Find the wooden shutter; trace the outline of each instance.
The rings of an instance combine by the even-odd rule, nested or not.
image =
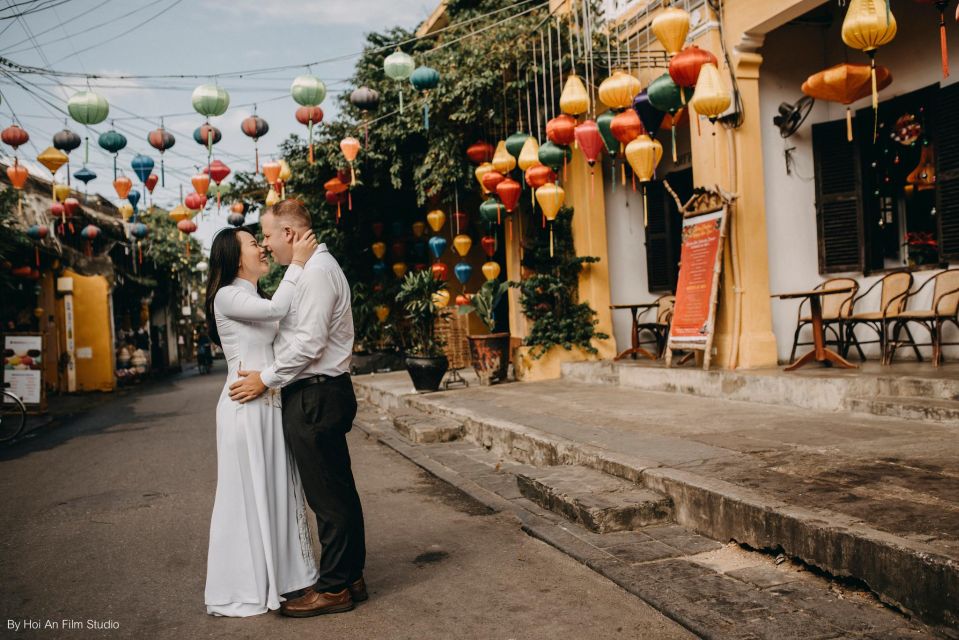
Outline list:
[[[819,245],[819,271],[823,274],[864,270],[863,214],[862,192],[859,155],[856,142],[847,142],[845,120],[816,124],[812,127],[815,168],[817,221]]]
[[[959,85],[954,84],[945,87],[940,91],[937,110],[940,115],[936,122],[936,146],[937,174],[936,205],[940,258],[944,261],[959,261],[959,120],[955,117],[959,110]]]
[[[646,239],[645,245],[646,249],[648,287],[650,292],[671,292],[675,283],[672,273],[675,269],[675,265],[670,266],[671,254],[668,233],[668,211],[665,198],[669,197],[660,181],[655,181],[646,185],[647,218]]]

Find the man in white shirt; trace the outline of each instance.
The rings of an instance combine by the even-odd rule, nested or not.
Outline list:
[[[319,581],[301,596],[282,603],[281,613],[296,618],[352,610],[354,603],[368,598],[362,573],[365,562],[365,538],[362,508],[355,486],[346,437],[358,409],[349,373],[354,335],[349,284],[340,266],[322,243],[304,266],[289,315],[282,319],[274,345],[275,363],[263,371],[239,371],[241,378],[230,387],[230,397],[239,402],[249,402],[269,388],[282,388],[284,434],[300,473],[306,498],[316,515],[318,535],[322,545]],[[279,264],[288,265],[292,258],[292,245],[297,235],[312,228],[310,214],[299,201],[287,198],[259,216],[264,245]]]

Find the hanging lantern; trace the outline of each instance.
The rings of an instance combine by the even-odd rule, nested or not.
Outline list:
[[[657,166],[661,160],[663,154],[662,145],[657,141],[644,134],[639,136],[628,144],[625,149],[626,158],[636,175],[643,184],[652,180]],[[643,190],[644,204],[644,226],[648,225],[645,186]]]
[[[713,125],[723,113],[730,107],[732,99],[731,93],[724,85],[720,72],[714,64],[708,62],[702,65],[694,94],[689,102],[697,113],[706,116]]]
[[[212,155],[212,147],[222,139],[222,134],[219,129],[208,123],[205,123],[193,131],[193,137],[196,142],[207,148],[208,154],[208,163]]]
[[[474,174],[481,187],[482,192],[484,195],[489,193],[489,191],[484,185],[484,178],[487,173],[495,171],[495,169],[492,164],[493,163],[485,162],[478,166],[474,172]]]
[[[97,174],[88,168],[87,167],[83,167],[74,173],[73,177],[82,182],[86,185],[97,177]]]
[[[852,115],[849,105],[871,94],[872,69],[870,65],[842,63],[809,76],[802,86],[802,92],[815,99],[836,102],[846,105],[847,137],[849,141],[853,141]],[[891,84],[893,78],[888,68],[877,64],[876,73],[877,90],[882,90]]]
[[[939,13],[940,46],[942,73],[944,79],[949,76],[948,54],[947,45],[945,15],[945,10],[948,5],[948,0],[914,0],[921,4],[934,5]]]
[[[93,243],[100,234],[100,228],[95,225],[90,224],[81,229],[81,236],[86,242],[85,254],[89,256],[92,255],[93,247]]]
[[[443,254],[447,247],[447,241],[445,237],[437,235],[430,238],[428,242],[429,249],[435,259],[439,259]]]
[[[39,243],[46,238],[49,232],[49,228],[45,225],[41,224],[30,225],[25,234],[37,243],[34,247],[35,251],[35,263],[38,268],[40,264]]]
[[[560,97],[560,110],[564,113],[572,116],[576,116],[587,112],[590,107],[590,100],[585,86],[579,76],[575,74],[570,74],[567,79]]]
[[[554,171],[558,172],[571,158],[572,154],[571,150],[567,147],[556,144],[551,141],[549,141],[540,146],[538,157],[540,162]]]
[[[0,134],[0,139],[5,144],[12,147],[15,151],[24,144],[29,141],[29,134],[23,129],[17,125],[14,124],[4,129]]]
[[[665,117],[665,113],[656,108],[650,103],[647,91],[643,91],[633,100],[633,110],[639,118],[646,133],[651,136],[655,137]]]
[[[65,128],[53,136],[53,146],[66,154],[68,158],[67,167],[67,176],[68,186],[70,183],[69,154],[81,145],[81,137],[74,132]]]
[[[228,215],[227,222],[231,225],[235,227],[239,227],[244,225],[245,221],[245,216],[241,213],[237,213],[233,212]]]
[[[148,191],[152,194],[157,184],[160,180],[159,176],[155,173],[151,173],[147,178],[147,179],[144,183]]]
[[[612,109],[625,109],[631,106],[634,98],[642,89],[640,81],[631,74],[617,69],[612,75],[601,83],[598,89],[598,96],[601,102]]]
[[[469,218],[468,214],[462,211],[457,211],[453,213],[453,228],[457,234],[460,233],[469,226]]]
[[[447,265],[442,262],[434,262],[430,268],[434,279],[443,282],[448,281],[449,274]],[[445,301],[442,305],[438,304],[436,305],[445,307],[449,300],[449,293],[444,289],[434,294],[433,301],[437,304],[437,296],[442,297],[445,292]]]
[[[481,247],[485,255],[491,260],[497,251],[497,240],[495,236],[488,235],[481,238]]]
[[[217,159],[211,163],[207,169],[208,175],[217,186],[217,206],[220,207],[221,201],[221,184],[227,177],[231,173],[231,169],[224,163],[221,160]]]
[[[385,256],[386,252],[386,245],[383,241],[378,241],[371,244],[371,249],[373,254],[377,259],[381,259]]]
[[[128,177],[120,175],[117,179],[113,181],[113,185],[119,199],[126,199],[133,186],[132,182]]]
[[[677,86],[685,88],[695,87],[699,78],[700,71],[703,65],[708,63],[718,67],[717,58],[710,52],[702,49],[695,45],[690,45],[672,58],[669,64],[669,75]]]
[[[68,159],[67,155],[61,151],[51,146],[47,148],[37,156],[37,160],[55,176],[60,167],[67,163]]]
[[[258,140],[269,132],[269,126],[267,121],[254,113],[254,114],[244,119],[241,123],[241,130],[247,136],[253,139],[255,147],[255,172],[259,174],[258,145]]]
[[[127,200],[132,207],[134,212],[138,212],[138,204],[141,197],[140,193],[132,189],[127,196]]]
[[[365,86],[361,86],[350,93],[350,103],[360,111],[363,119],[364,127],[365,144],[368,146],[368,126],[369,114],[377,109],[380,103],[380,96],[378,92]]]
[[[308,160],[310,164],[314,164],[313,143],[314,145],[313,134],[313,125],[321,123],[325,114],[319,106],[303,106],[298,108],[295,114],[297,121],[308,127]]]
[[[495,151],[493,146],[487,142],[479,140],[469,147],[467,148],[466,153],[472,163],[478,165],[485,163],[491,162]]]
[[[375,278],[379,279],[383,278],[386,274],[388,269],[386,263],[379,261],[374,263],[372,268],[373,274]]]
[[[62,203],[71,200],[79,205],[79,202],[75,199],[70,197],[71,190],[67,185],[61,184],[54,184],[53,187],[54,200]]]
[[[445,308],[449,303],[451,296],[450,292],[444,288],[434,293],[431,298],[434,305],[439,308]],[[448,278],[445,274],[445,264],[443,277],[439,277],[434,269],[434,277],[445,282]]]
[[[533,189],[537,189],[547,183],[554,182],[557,180],[556,173],[550,167],[540,164],[529,168],[525,173],[525,178],[527,185]]]
[[[512,157],[518,161],[521,152],[526,143],[531,137],[529,134],[521,132],[516,132],[508,137],[505,141],[505,147],[507,151]]]
[[[462,257],[467,257],[472,245],[472,240],[469,235],[463,234],[458,234],[453,239],[453,246],[458,255]]]
[[[399,260],[405,259],[406,251],[406,245],[403,240],[397,239],[391,244],[391,249],[393,256]]]
[[[403,103],[403,87],[402,82],[409,79],[415,68],[415,60],[409,55],[397,48],[394,52],[385,58],[383,65],[385,75],[395,81],[400,83],[398,88],[400,107],[401,114],[404,108]]]
[[[414,238],[421,238],[425,232],[426,224],[422,221],[419,220],[412,223],[411,227],[412,233]],[[438,210],[430,213],[438,213],[443,214],[445,222],[445,214],[441,211]],[[382,229],[382,224],[378,222],[380,229]],[[439,223],[439,227],[442,228],[442,223]],[[436,232],[440,231],[437,227]],[[374,233],[375,231],[375,224],[374,226]]]
[[[465,262],[459,262],[454,267],[454,274],[456,278],[460,283],[460,284],[465,286],[471,277],[473,269],[469,263]]]
[[[495,190],[507,212],[512,213],[517,205],[521,194],[522,188],[520,183],[510,178],[506,178],[497,184]]]
[[[265,200],[266,207],[271,207],[275,205],[280,202],[280,195],[275,188],[270,188],[270,189]]]
[[[517,162],[520,169],[524,172],[531,167],[540,164],[539,157],[539,144],[535,137],[529,136],[526,140],[519,154]]]
[[[390,312],[390,308],[386,305],[377,305],[374,309],[375,314],[378,320],[381,324],[385,323],[388,317]]]
[[[614,160],[619,150],[619,143],[613,135],[611,131],[612,123],[616,115],[613,111],[609,110],[596,117],[596,124],[607,152]]]
[[[345,137],[340,142],[340,148],[343,155],[350,167],[350,184],[355,186],[356,182],[354,162],[361,148],[360,142],[355,137]]]
[[[567,146],[572,144],[575,140],[575,128],[577,123],[576,119],[569,115],[561,114],[549,120],[546,124],[546,134],[549,141],[556,145]]]
[[[80,91],[69,98],[67,105],[68,112],[75,121],[86,126],[96,125],[104,121],[109,113],[109,105],[106,99],[92,91]],[[85,146],[84,165],[89,161],[89,140],[87,137]]]
[[[489,261],[482,265],[481,269],[487,281],[492,281],[497,279],[501,272],[501,267],[497,262]]]
[[[397,279],[403,279],[408,271],[408,265],[404,262],[400,261],[393,264],[392,267],[393,272]]]
[[[460,306],[470,304],[470,296],[467,294],[458,294],[455,299],[455,305]]]
[[[614,138],[623,145],[627,144],[643,133],[645,132],[643,125],[640,118],[634,110],[626,110],[616,115],[612,120],[610,127],[610,131]]]
[[[437,87],[440,79],[440,75],[435,69],[425,66],[420,66],[413,71],[409,78],[411,83],[416,90],[421,92],[425,95],[424,106],[424,129],[429,130],[429,92]]]
[[[292,171],[290,166],[286,160],[281,158],[278,162],[280,163],[279,181],[284,184],[289,181],[292,176]]]
[[[165,177],[164,152],[175,145],[175,137],[165,129],[161,123],[160,128],[154,130],[149,133],[147,137],[149,144],[159,152],[161,157],[161,183],[165,188]]]
[[[183,203],[179,203],[169,212],[169,216],[176,224],[181,221],[190,219],[195,215],[195,211],[188,209]]]
[[[492,162],[493,168],[505,175],[512,171],[516,166],[516,159],[507,149],[505,140],[498,141]]]
[[[17,164],[7,167],[6,173],[13,187],[18,190],[22,190],[26,184],[29,177],[29,172],[24,166]]]
[[[563,188],[553,183],[548,183],[536,189],[536,199],[541,208],[545,219],[551,223],[549,232],[550,242],[550,256],[552,257],[554,253],[554,242],[552,222],[554,221],[565,201],[565,192]],[[484,264],[484,273],[486,273],[485,268]]]
[[[878,119],[878,83],[875,60],[875,53],[877,49],[893,40],[897,31],[897,23],[886,0],[851,0],[842,25],[841,36],[847,46],[863,51],[870,57],[872,103],[874,114],[874,142],[876,137],[876,123]]]
[[[672,116],[671,126],[672,138],[672,152],[673,162],[677,161],[675,133],[676,115],[693,95],[693,90],[679,87],[672,79],[669,74],[665,73],[653,81],[647,90],[649,101],[656,109],[668,113]]]
[[[184,205],[190,210],[195,212],[203,210],[207,203],[207,196],[197,192],[190,192],[184,200]]]
[[[446,217],[445,213],[441,210],[433,210],[428,213],[426,217],[427,221],[434,233],[438,233],[442,228],[445,223]],[[415,236],[415,229],[414,234]]]
[[[229,107],[230,97],[227,91],[221,87],[215,84],[204,84],[195,88],[192,94],[192,105],[195,111],[208,118],[223,115]]]
[[[575,135],[578,146],[592,170],[604,147],[604,143],[597,125],[595,121],[587,119],[575,128]]]
[[[101,148],[113,154],[114,178],[117,178],[117,157],[119,152],[127,146],[127,138],[122,134],[112,129],[101,134],[98,138],[98,143]]]
[[[481,182],[485,192],[488,193],[495,193],[497,186],[506,178],[503,174],[496,170],[492,170],[483,174]]]
[[[664,48],[668,55],[672,56],[676,54],[683,48],[690,26],[690,14],[684,10],[676,7],[668,7],[659,12],[651,22],[651,31]]]
[[[295,78],[291,86],[291,95],[296,103],[302,106],[318,106],[323,102],[326,96],[326,86],[320,79],[312,75],[300,75]]]
[[[132,204],[128,202],[123,202],[118,206],[118,210],[121,215],[121,217],[125,222],[130,220],[133,216],[135,212],[134,208]]]
[[[138,178],[145,187],[155,165],[153,160],[149,157],[138,153],[131,161],[131,167]],[[134,202],[134,206],[136,209],[136,205]]]
[[[274,187],[275,188],[279,181],[279,178],[282,167],[280,163],[275,161],[271,161],[263,164],[262,166],[262,170],[266,183]]]
[[[480,219],[490,225],[501,223],[501,217],[504,207],[495,195],[482,202],[479,208]]]
[[[210,187],[211,179],[209,174],[205,172],[201,172],[191,176],[191,183],[195,190],[195,192],[205,197],[208,195]]]

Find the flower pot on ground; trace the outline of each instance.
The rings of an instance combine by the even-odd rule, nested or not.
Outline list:
[[[510,285],[505,282],[501,283],[496,280],[491,280],[484,283],[478,292],[472,295],[470,304],[460,305],[458,312],[462,314],[475,313],[488,330],[487,334],[468,336],[472,365],[482,385],[488,385],[506,379],[509,361],[510,334],[506,332],[495,333],[495,310]]]
[[[448,360],[443,351],[444,342],[435,335],[435,321],[448,315],[450,311],[445,308],[450,296],[444,283],[434,278],[431,270],[409,272],[403,280],[395,301],[404,309],[406,322],[401,331],[406,350],[405,363],[416,390],[421,392],[438,390],[441,382],[449,366]]]

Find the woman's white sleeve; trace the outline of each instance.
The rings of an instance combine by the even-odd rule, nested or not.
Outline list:
[[[281,283],[271,299],[262,298],[254,293],[242,288],[233,286],[223,288],[217,293],[214,304],[216,312],[234,320],[247,321],[261,321],[278,320],[286,316],[289,312],[295,293],[296,284],[303,270],[299,265],[289,265]]]

